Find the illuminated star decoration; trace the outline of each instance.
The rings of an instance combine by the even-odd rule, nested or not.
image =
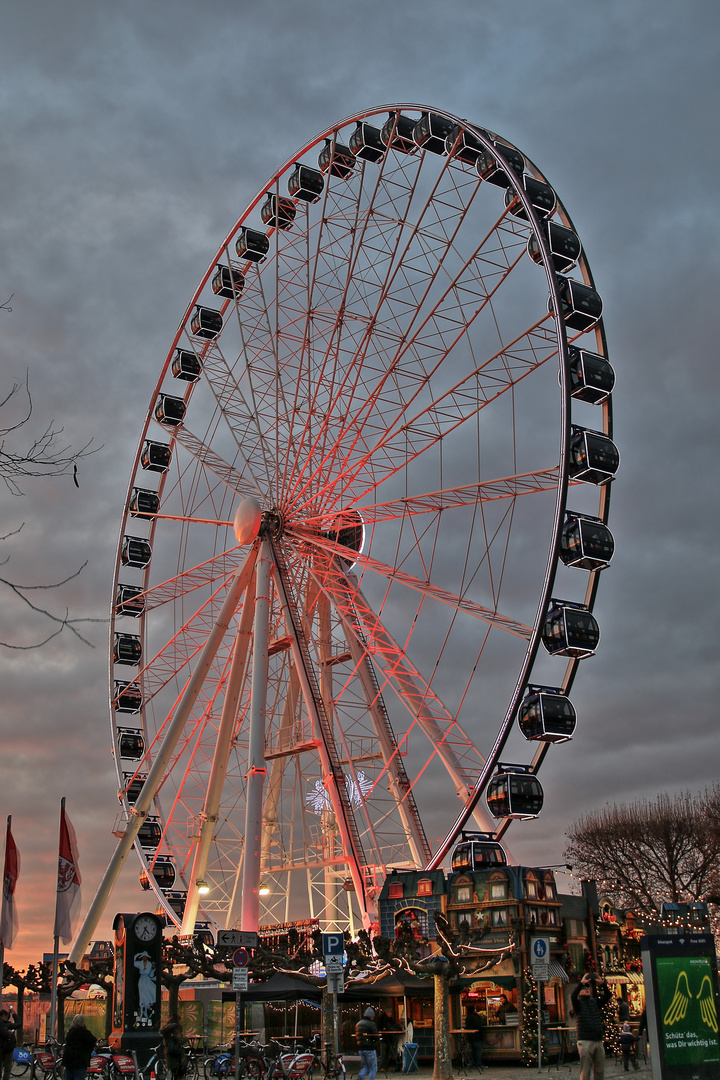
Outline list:
[[[361,804],[372,787],[372,782],[361,769],[357,774],[357,782],[350,774],[345,774],[345,782],[348,800],[352,809],[357,809]],[[333,810],[329,794],[321,780],[316,780],[313,791],[306,795],[306,801],[312,810],[320,816],[325,810]]]

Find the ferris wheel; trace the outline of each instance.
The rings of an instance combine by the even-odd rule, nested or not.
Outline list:
[[[549,182],[519,150],[494,133],[443,111],[416,105],[391,105],[347,118],[307,142],[261,189],[224,239],[192,298],[158,375],[132,469],[116,562],[111,634],[110,709],[121,806],[117,834],[140,856],[141,880],[184,934],[200,921],[221,928],[316,918],[329,930],[369,922],[387,868],[436,867],[470,822],[500,838],[511,819],[536,815],[543,801],[537,771],[550,745],[572,736],[576,716],[568,696],[579,660],[593,654],[600,634],[592,612],[599,574],[613,555],[607,522],[610,484],[618,466],[611,416],[612,370],[601,325],[602,304],[570,218]]]

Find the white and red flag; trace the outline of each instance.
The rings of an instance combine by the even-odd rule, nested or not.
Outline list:
[[[80,892],[81,878],[79,870],[76,834],[65,810],[65,799],[61,805],[58,874],[54,935],[62,940],[63,944],[68,944],[72,939],[72,923],[80,903]]]
[[[18,920],[15,902],[15,891],[20,869],[20,856],[11,833],[11,819],[8,817],[5,852],[2,899],[2,912],[0,922],[0,941],[5,949],[11,949],[18,930]]]

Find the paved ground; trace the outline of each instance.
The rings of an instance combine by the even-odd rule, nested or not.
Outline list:
[[[537,1067],[530,1067],[491,1063],[484,1067],[481,1075],[484,1080],[529,1080],[538,1075]],[[639,1062],[639,1071],[634,1073],[631,1066],[629,1073],[624,1072],[621,1059],[606,1058],[605,1080],[628,1076],[628,1080],[636,1074],[641,1080],[650,1080],[652,1073],[650,1063]],[[541,1071],[543,1076],[557,1077],[561,1080],[579,1080],[579,1062],[576,1060],[558,1069],[555,1065],[543,1066]],[[410,1080],[429,1080],[432,1076],[432,1068],[421,1065],[419,1071],[410,1075]],[[475,1068],[466,1073],[454,1071],[455,1080],[480,1080],[480,1075]],[[388,1072],[388,1080],[404,1080],[403,1074]],[[378,1073],[378,1080],[382,1079],[382,1073]]]

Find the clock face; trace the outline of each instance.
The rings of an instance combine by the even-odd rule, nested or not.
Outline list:
[[[139,941],[148,942],[154,939],[157,933],[158,928],[155,919],[149,915],[143,915],[136,918],[133,928],[136,937]]]

